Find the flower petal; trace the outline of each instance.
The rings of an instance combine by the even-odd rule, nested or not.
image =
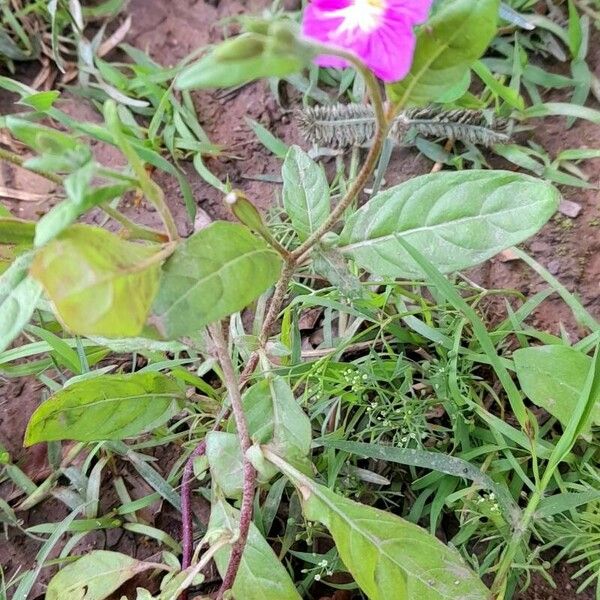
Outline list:
[[[411,27],[406,23],[398,22],[394,25],[387,23],[369,37],[368,43],[359,56],[368,67],[381,79],[388,84],[402,80],[407,75],[411,68],[416,42],[416,37]]]
[[[388,9],[407,18],[412,24],[419,24],[423,23],[427,20],[433,1],[434,0],[387,0],[388,4]]]
[[[324,44],[341,48],[355,55],[380,78],[386,82],[395,82],[404,78],[410,70],[416,42],[413,26],[426,21],[433,0],[383,0],[385,8],[375,28],[361,26],[354,20],[349,28],[348,23],[339,13],[353,14],[356,19],[356,13],[349,13],[343,9],[357,10],[359,5],[351,6],[359,0],[313,0],[306,6],[302,26],[303,36]],[[318,56],[315,62],[321,66],[341,68],[348,66],[347,61],[334,56]]]

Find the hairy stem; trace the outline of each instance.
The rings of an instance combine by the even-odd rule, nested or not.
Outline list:
[[[191,485],[194,478],[193,467],[194,460],[199,457],[204,455],[206,451],[206,442],[203,440],[194,450],[186,462],[182,476],[181,493],[182,521],[182,569],[184,570],[191,566],[191,561],[193,553],[193,517],[191,505]]]
[[[509,575],[514,559],[525,536],[530,530],[531,522],[542,498],[542,494],[537,489],[530,499],[516,531],[514,531],[500,561],[492,587],[492,597],[499,600],[504,600]]]
[[[343,53],[343,57],[355,65],[365,79],[375,113],[377,126],[374,140],[367,157],[358,175],[324,224],[295,251],[284,256],[285,265],[278,281],[260,332],[259,339],[260,349],[264,349],[278,318],[284,302],[287,290],[297,266],[302,263],[321,238],[335,226],[346,210],[364,188],[375,169],[391,122],[392,114],[386,114],[379,84],[371,72],[351,55]],[[244,481],[240,523],[240,535],[232,550],[228,567],[216,600],[222,600],[224,594],[234,583],[246,542],[251,521],[256,479],[256,472],[247,459],[245,454],[251,443],[243,410],[240,390],[248,383],[259,362],[259,352],[255,351],[250,356],[238,382],[236,377],[220,324],[210,329],[219,362],[223,370],[225,384],[230,396],[232,408],[244,456]]]
[[[344,58],[355,65],[365,79],[375,113],[377,126],[374,140],[366,159],[358,175],[343,197],[322,226],[315,232],[297,249],[288,256],[285,266],[278,281],[263,324],[259,338],[259,344],[262,349],[267,342],[281,310],[287,290],[297,266],[303,262],[314,246],[328,232],[335,226],[346,210],[360,193],[375,170],[389,127],[392,115],[386,113],[379,85],[373,74],[352,56],[337,51],[333,52],[339,54]],[[240,378],[240,384],[242,388],[247,384],[258,364],[259,358],[258,352],[254,351],[250,356]]]
[[[24,165],[26,161],[22,157],[17,154],[0,147],[0,159],[19,167],[26,168]],[[32,172],[33,172],[58,185],[62,185],[63,181],[61,177],[53,173],[31,169],[27,169]]]
[[[222,600],[223,596],[234,584],[248,536],[252,517],[256,478],[256,471],[245,455],[251,444],[246,418],[243,408],[239,384],[223,333],[222,327],[220,323],[210,328],[210,332],[215,348],[217,357],[223,372],[224,383],[229,396],[243,455],[243,481],[242,504],[240,513],[239,534],[237,541],[233,544],[228,566],[220,589],[217,595],[217,600]]]
[[[326,221],[298,248],[291,254],[291,258],[297,262],[301,262],[320,239],[334,227],[349,206],[362,191],[375,169],[389,128],[389,120],[386,114],[379,84],[371,72],[361,67],[360,71],[365,79],[375,113],[377,125],[375,136],[367,157],[358,175],[349,188],[344,196],[333,210]]]
[[[153,229],[138,225],[127,217],[122,214],[108,204],[103,204],[99,206],[106,214],[123,226],[127,233],[127,239],[137,239],[163,243],[168,241],[168,236],[160,232]]]

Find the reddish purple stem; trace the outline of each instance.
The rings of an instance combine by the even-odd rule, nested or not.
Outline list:
[[[182,476],[181,495],[182,523],[182,546],[183,550],[182,563],[182,569],[184,570],[190,566],[193,554],[193,516],[191,504],[191,487],[194,476],[193,468],[194,460],[199,457],[204,455],[206,450],[206,442],[202,441],[194,450],[186,462]]]

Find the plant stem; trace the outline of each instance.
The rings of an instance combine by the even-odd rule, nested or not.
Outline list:
[[[386,114],[379,84],[372,73],[361,67],[360,71],[365,79],[370,95],[376,118],[377,126],[375,136],[369,152],[359,173],[344,196],[331,213],[328,218],[301,246],[291,253],[291,258],[297,262],[301,262],[308,254],[314,245],[328,232],[333,228],[349,206],[363,190],[368,180],[374,171],[389,128],[389,120]]]
[[[25,160],[17,154],[0,147],[0,159],[9,162],[13,165],[28,169],[24,166]],[[62,185],[63,181],[60,176],[50,172],[27,169],[41,176],[58,185]]]
[[[138,225],[134,222],[107,204],[103,204],[99,206],[106,214],[119,223],[128,231],[127,239],[140,239],[163,243],[168,241],[168,236],[156,230]]]
[[[183,550],[182,557],[182,570],[186,569],[190,566],[193,553],[193,517],[191,505],[191,485],[194,477],[193,468],[193,464],[195,459],[205,454],[206,448],[206,442],[203,440],[194,450],[188,459],[185,465],[182,477],[181,492],[182,520],[182,546]]]
[[[342,54],[344,58],[355,65],[365,79],[374,109],[377,123],[376,134],[366,159],[357,177],[323,225],[315,232],[295,251],[284,256],[285,265],[279,278],[259,335],[259,348],[264,349],[282,308],[287,290],[297,266],[302,263],[319,240],[334,227],[349,206],[361,192],[374,171],[388,131],[391,115],[386,114],[379,84],[371,72],[351,55]],[[231,404],[243,453],[244,479],[242,503],[240,519],[240,535],[231,552],[228,568],[217,596],[217,600],[222,600],[224,593],[233,586],[247,538],[252,516],[256,476],[256,472],[245,456],[251,443],[243,410],[240,390],[247,384],[259,362],[259,351],[253,352],[249,358],[239,380],[237,380],[220,324],[210,328],[218,359],[223,370],[225,385],[230,396]],[[189,495],[187,487],[185,493]],[[184,492],[182,487],[182,500]]]
[[[256,471],[245,454],[252,444],[243,407],[239,384],[224,337],[221,323],[214,326],[210,327],[210,332],[223,373],[224,383],[229,395],[238,435],[243,455],[243,481],[242,504],[240,513],[239,534],[237,541],[233,544],[227,569],[217,596],[217,600],[222,600],[223,596],[234,584],[246,543],[252,518],[256,478]]]
[[[169,237],[155,230],[138,225],[107,204],[102,204],[101,209],[113,219],[121,224],[129,232],[128,239],[140,239],[162,243],[167,242]],[[64,182],[62,177],[53,173],[31,169],[25,166],[25,160],[17,154],[4,149],[0,147],[0,159],[35,173],[44,178],[58,185],[63,186]],[[135,185],[134,181],[131,185]]]
[[[520,522],[502,556],[492,587],[492,596],[498,600],[504,600],[504,591],[506,588],[508,575],[517,552],[525,534],[529,531],[530,524],[534,516],[542,497],[541,491],[536,490],[532,495],[524,512]]]
[[[336,50],[332,52],[341,56],[353,64],[365,79],[376,117],[376,131],[374,139],[366,159],[358,175],[323,225],[308,238],[302,245],[289,255],[284,268],[278,281],[263,324],[259,338],[259,347],[264,348],[280,313],[286,293],[296,267],[306,259],[312,248],[323,236],[333,228],[350,205],[360,193],[375,170],[387,133],[391,119],[391,114],[386,114],[382,95],[378,82],[372,73],[367,70],[354,56]],[[258,364],[258,354],[255,350],[250,356],[240,378],[240,385],[244,388]]]

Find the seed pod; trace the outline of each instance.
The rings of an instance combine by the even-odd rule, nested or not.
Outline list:
[[[216,47],[213,52],[213,56],[216,61],[221,62],[251,58],[259,56],[264,52],[265,46],[265,41],[263,37],[257,34],[251,33],[246,33],[225,42]]]

